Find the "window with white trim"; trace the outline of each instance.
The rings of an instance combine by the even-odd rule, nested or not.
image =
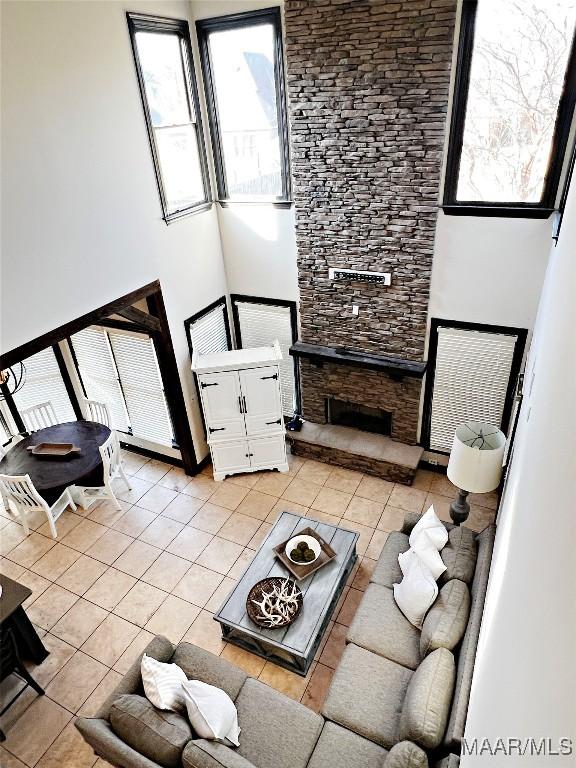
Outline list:
[[[49,347],[22,361],[25,369],[23,384],[12,397],[19,411],[23,410],[47,401],[51,403],[54,409],[58,422],[62,423],[77,420],[53,349]]]
[[[215,352],[226,351],[230,349],[228,323],[226,302],[223,300],[217,305],[185,322],[187,332],[191,349],[201,354],[206,354]]]

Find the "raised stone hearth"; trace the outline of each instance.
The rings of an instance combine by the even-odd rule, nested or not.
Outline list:
[[[370,433],[347,427],[317,424],[305,422],[300,432],[289,433],[288,438],[292,453],[303,457],[332,463],[350,469],[367,473],[394,482],[411,485],[423,452],[423,448],[403,444],[384,436]]]

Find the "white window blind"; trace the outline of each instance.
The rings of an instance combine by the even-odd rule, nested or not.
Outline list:
[[[277,339],[280,345],[283,357],[280,366],[283,406],[283,413],[287,416],[293,416],[295,405],[295,394],[294,363],[289,351],[292,341],[292,327],[289,307],[248,302],[236,302],[238,313],[242,343],[242,347],[246,348],[266,345],[270,345]]]
[[[431,413],[430,448],[450,452],[455,428],[464,421],[476,420],[487,421],[499,427],[501,423],[517,336],[439,327]]]
[[[156,355],[152,339],[148,335],[110,330],[109,337],[122,387],[132,429],[134,435],[168,447],[173,445],[173,431]]]
[[[71,340],[81,377],[87,397],[107,404],[111,413],[114,428],[127,433],[130,429],[130,423],[118,374],[112,353],[107,333],[103,328],[92,326],[81,331],[74,335]]]
[[[76,417],[65,386],[53,349],[49,347],[24,360],[25,372],[25,382],[21,389],[13,395],[17,409],[22,410],[47,401],[51,402],[59,422],[75,421]]]
[[[229,350],[225,316],[226,308],[224,304],[221,304],[210,311],[190,324],[190,333],[192,348],[200,354],[204,354]]]

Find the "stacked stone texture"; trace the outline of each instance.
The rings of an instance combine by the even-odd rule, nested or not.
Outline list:
[[[341,346],[413,360],[423,359],[432,260],[450,74],[456,0],[285,0],[285,44],[291,132],[292,167],[299,269],[301,339],[306,342]],[[392,272],[392,287],[328,280],[328,266]],[[360,305],[359,316],[352,316],[352,304]]]

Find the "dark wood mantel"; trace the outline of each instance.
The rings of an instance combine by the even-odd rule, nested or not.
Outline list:
[[[398,358],[359,352],[342,347],[330,347],[296,341],[290,349],[290,355],[307,358],[320,364],[327,363],[360,367],[382,371],[394,377],[405,377],[422,378],[426,370],[426,362],[409,361]]]

